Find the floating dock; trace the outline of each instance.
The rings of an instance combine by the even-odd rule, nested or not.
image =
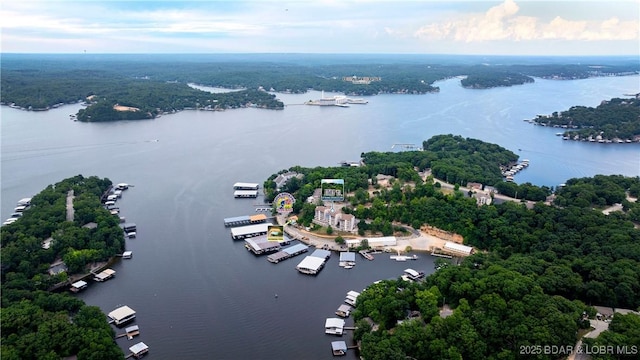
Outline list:
[[[149,352],[149,348],[144,342],[140,342],[136,344],[129,348],[129,351],[131,351],[131,353],[128,357],[134,356],[137,359],[139,359],[145,355]]]
[[[339,266],[343,267],[347,268],[345,267],[351,266],[351,267],[355,266],[355,252],[340,252]]]
[[[99,282],[103,282],[110,279],[115,276],[116,271],[111,269],[106,269],[101,272],[97,274],[95,274],[93,280]]]
[[[125,323],[134,319],[136,315],[135,311],[129,307],[125,305],[118,308],[109,313],[108,316],[112,322],[119,326]]]
[[[87,282],[81,280],[71,284],[70,291],[76,293],[77,293],[82,290],[87,288],[88,284]]]
[[[255,214],[257,215],[252,215],[233,217],[224,219],[224,227],[231,227],[249,225],[263,223],[267,221],[267,216],[264,214]]]
[[[305,257],[296,267],[298,271],[304,274],[315,275],[323,268],[326,262],[330,258],[331,252],[327,250],[317,249],[310,255]]]
[[[268,231],[268,227],[272,223],[263,223],[259,224],[244,226],[233,228],[231,230],[231,236],[233,240],[240,240],[261,235],[266,235]]]
[[[256,255],[260,255],[279,251],[281,247],[279,242],[267,240],[266,234],[265,235],[253,238],[245,238],[245,247],[250,251]]]
[[[345,320],[344,320],[340,318],[327,318],[325,322],[325,334],[335,335],[339,335],[339,336],[343,335],[344,328],[345,324]]]
[[[238,182],[233,185],[233,189],[236,190],[258,190],[259,188],[259,184],[257,183],[252,183]]]
[[[277,263],[295,256],[308,251],[308,246],[303,244],[297,244],[286,248],[274,254],[269,255],[267,258],[268,262]]]
[[[342,356],[346,355],[347,350],[347,346],[345,341],[332,341],[331,344],[332,350],[332,354],[335,356]]]
[[[238,190],[234,191],[234,197],[237,198],[257,198],[258,194],[258,191],[256,190]]]
[[[350,312],[352,311],[352,307],[351,306],[346,304],[341,304],[335,313],[337,315],[341,317],[345,318],[350,316]]]
[[[346,296],[345,301],[345,303],[349,305],[354,306],[356,305],[357,298],[359,297],[360,293],[355,291],[349,291]]]

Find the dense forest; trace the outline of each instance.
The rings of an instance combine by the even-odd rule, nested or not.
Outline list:
[[[582,65],[566,65],[551,59],[537,59],[548,62],[532,66],[530,58],[495,58],[497,64],[479,66],[491,60],[484,58],[403,57],[314,55],[290,54],[257,55],[239,54],[187,56],[171,55],[142,56],[132,55],[36,55],[2,54],[1,71],[1,103],[28,109],[44,109],[85,100],[88,96],[95,95],[109,105],[117,104],[137,108],[141,111],[124,114],[108,110],[106,105],[93,111],[91,121],[154,117],[159,112],[170,112],[190,108],[225,109],[246,106],[254,106],[271,109],[282,109],[283,104],[262,90],[287,93],[304,93],[310,89],[345,93],[349,95],[373,95],[382,93],[421,94],[439,91],[434,82],[456,76],[467,76],[461,83],[465,86],[483,88],[497,86],[508,86],[530,82],[533,76],[562,79],[610,75],[626,75],[638,73],[640,69],[636,62],[619,59],[581,59],[595,63]],[[232,92],[224,94],[210,94],[187,87],[190,83],[234,89],[247,89],[247,92]],[[350,80],[372,78],[372,81],[356,82]],[[89,113],[80,119],[88,120]],[[591,65],[598,65],[598,72]]]
[[[540,115],[531,121],[536,124],[566,129],[562,135],[567,139],[573,140],[607,142],[613,141],[618,142],[631,141],[637,142],[640,135],[640,98],[614,98],[608,101],[604,101],[596,107],[575,106],[565,111],[553,113],[547,116]]]
[[[2,242],[1,265],[2,294],[1,299],[1,351],[3,359],[58,359],[74,355],[79,359],[110,359],[123,358],[124,354],[114,341],[114,333],[105,316],[99,308],[85,305],[82,301],[66,293],[53,293],[49,291],[54,285],[67,282],[67,274],[86,272],[88,264],[99,261],[105,261],[124,250],[124,239],[119,220],[102,207],[100,197],[111,185],[111,180],[79,175],[49,186],[32,198],[30,207],[19,220],[0,229]],[[74,190],[74,221],[66,221],[66,197],[69,190]],[[53,275],[48,274],[49,266],[56,260],[63,260],[67,267],[68,271]],[[47,238],[52,238],[52,245],[46,250],[41,244]],[[96,227],[84,227],[90,223],[95,223]]]
[[[386,280],[370,286],[359,298],[354,316],[356,323],[355,340],[361,342],[361,356],[367,359],[499,359],[553,359],[569,353],[532,353],[530,349],[547,346],[568,349],[589,327],[588,317],[595,316],[594,305],[640,310],[640,232],[637,228],[637,202],[634,198],[640,190],[640,177],[630,178],[617,175],[569,180],[555,195],[555,204],[548,205],[538,202],[531,208],[514,201],[480,206],[460,191],[445,192],[429,178],[422,182],[414,166],[420,169],[436,157],[409,151],[397,153],[363,153],[364,166],[356,167],[307,168],[295,167],[288,169],[305,175],[301,179],[293,178],[279,190],[291,192],[300,200],[310,196],[322,178],[343,178],[348,196],[343,212],[352,213],[360,220],[358,232],[362,235],[392,235],[398,222],[416,228],[426,224],[462,235],[467,243],[480,251],[456,265],[442,266],[422,283],[409,283],[403,280]],[[446,149],[460,156],[471,153],[496,157],[492,161],[514,160],[510,153],[478,141],[447,135],[425,141],[425,148]],[[639,344],[640,334],[636,331],[628,331],[621,326],[612,326],[611,332],[606,332],[593,344]],[[302,223],[307,224],[312,220],[315,205],[299,200],[294,207]],[[375,175],[379,173],[395,174],[390,187],[376,187]],[[624,203],[622,210],[605,215],[601,210],[604,205]],[[441,317],[439,311],[444,302],[454,310],[451,316]],[[275,193],[274,175],[265,182],[265,189]],[[616,321],[630,324],[637,322],[640,317],[629,315],[626,319]],[[375,187],[373,193],[368,192],[369,182]]]

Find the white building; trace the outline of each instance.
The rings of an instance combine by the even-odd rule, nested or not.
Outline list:
[[[350,214],[345,214],[341,212],[337,211],[332,212],[331,208],[323,206],[316,206],[313,222],[319,225],[324,226],[331,226],[336,229],[340,231],[349,232],[357,232],[357,227],[358,219],[354,215]]]

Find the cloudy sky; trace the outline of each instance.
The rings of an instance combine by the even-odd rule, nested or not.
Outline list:
[[[523,55],[640,55],[640,0],[610,1],[583,1],[513,0],[491,1],[375,0],[268,0],[132,1],[94,0],[75,1],[55,0],[1,0],[0,5],[1,53],[185,53],[381,53]]]

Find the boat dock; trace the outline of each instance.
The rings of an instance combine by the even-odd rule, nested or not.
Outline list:
[[[249,252],[250,251],[256,255],[260,255],[279,251],[281,247],[279,242],[275,241],[268,241],[266,234],[261,236],[252,238],[245,238],[245,246]]]
[[[87,282],[81,280],[71,284],[70,291],[76,293],[80,292],[82,290],[87,288],[88,284]]]
[[[357,298],[359,297],[360,293],[355,291],[349,291],[347,294],[344,302],[349,305],[351,306],[355,306],[356,304]]]
[[[238,182],[233,185],[233,189],[236,190],[258,190],[259,188],[259,184],[257,183],[252,183]]]
[[[257,224],[267,222],[267,216],[264,214],[257,214],[255,215],[240,216],[228,218],[224,218],[224,227],[232,227]]]
[[[295,256],[308,251],[308,246],[303,244],[297,244],[283,249],[274,254],[269,255],[267,258],[268,262],[277,263]]]
[[[149,348],[144,342],[140,342],[136,344],[129,348],[130,354],[126,356],[126,359],[133,357],[137,359],[139,359],[145,355],[149,352]]]
[[[366,259],[372,261],[370,260],[374,260],[374,256],[367,252],[363,250],[360,250],[359,253]]]
[[[97,274],[95,274],[93,280],[99,282],[103,282],[110,279],[115,276],[115,270],[110,269],[106,269],[101,272]]]
[[[342,252],[340,253],[339,266],[346,268],[351,268],[356,265],[355,264],[355,252],[350,252],[346,251],[348,252]]]
[[[304,274],[315,275],[323,268],[326,262],[330,258],[331,252],[327,250],[317,249],[310,255],[305,257],[296,267],[298,271]]]
[[[237,198],[257,198],[258,194],[258,191],[256,190],[238,190],[234,191],[234,197]]]
[[[261,235],[266,235],[268,231],[268,227],[272,223],[260,223],[262,224],[257,224],[238,227],[231,229],[231,236],[233,240],[240,240]]]
[[[107,316],[111,319],[110,322],[116,324],[114,325],[120,326],[134,319],[136,315],[135,311],[129,307],[125,305],[118,308],[110,312]]]

